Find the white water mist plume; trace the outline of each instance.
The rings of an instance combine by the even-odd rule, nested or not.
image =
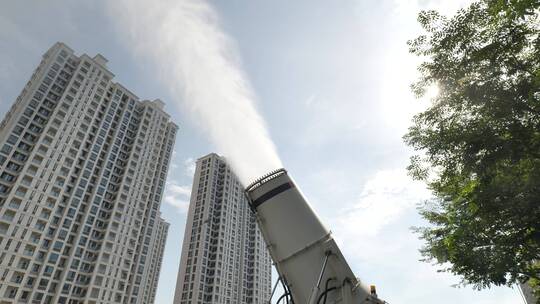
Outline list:
[[[220,27],[218,15],[205,0],[172,0],[156,1],[134,0],[116,0],[108,2],[111,17],[122,34],[126,36],[138,55],[148,58],[160,69],[163,78],[174,96],[181,96],[183,102],[181,109],[189,111],[194,121],[200,125],[208,135],[218,151],[225,156],[244,185],[256,178],[282,166],[274,145],[270,138],[263,119],[256,110],[254,94],[241,68],[234,44]]]

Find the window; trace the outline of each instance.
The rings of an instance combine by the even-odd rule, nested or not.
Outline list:
[[[43,94],[40,92],[36,92],[34,96],[34,99],[39,100],[41,100],[43,98]],[[52,77],[54,77],[54,71],[53,73],[52,71],[50,72],[49,71],[49,75],[51,75],[51,74],[50,74],[52,72],[52,74]]]
[[[56,263],[58,259],[59,255],[60,254],[55,253],[51,253],[49,256],[49,258],[48,262],[52,263]]]
[[[15,177],[15,176],[12,175],[5,172],[1,174],[0,179],[4,180],[5,181],[10,182],[14,181]]]
[[[26,286],[28,287],[32,287],[34,283],[35,278],[31,277],[28,277],[27,281],[26,282]]]
[[[53,250],[58,251],[58,252],[61,251],[63,244],[62,242],[58,241],[56,241],[53,246]]]
[[[18,138],[18,137],[14,135],[10,135],[7,141],[9,143],[13,145],[17,142]]]
[[[14,134],[19,135],[21,134],[24,129],[21,127],[17,125],[17,126],[14,127],[13,132]]]
[[[11,162],[9,162],[7,166],[7,170],[8,169],[12,171],[18,172],[21,167],[21,166],[15,163]]]
[[[35,133],[40,133],[42,129],[39,127],[33,124],[30,124],[29,128],[30,130],[31,131]]]
[[[24,151],[30,151],[32,147],[29,145],[23,142],[21,142],[18,144],[18,148],[19,148]]]
[[[7,193],[9,191],[9,187],[6,186],[2,184],[0,184],[0,193]]]
[[[14,198],[10,201],[9,206],[10,208],[17,209],[20,207],[21,201],[22,200]]]
[[[13,158],[18,161],[22,162],[26,161],[27,157],[26,155],[16,151],[13,155]]]

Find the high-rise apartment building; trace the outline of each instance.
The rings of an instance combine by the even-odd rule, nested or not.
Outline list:
[[[174,304],[217,303],[227,304],[264,303],[269,299],[271,288],[271,260],[264,241],[249,206],[242,186],[223,158],[215,154],[210,154],[197,160],[185,232],[174,300]]]
[[[57,43],[43,55],[42,60],[0,125],[0,303],[153,303],[168,225],[160,217],[159,209],[177,127],[163,110],[162,101],[141,101],[131,92],[113,80],[114,75],[106,68],[107,60],[99,54],[92,58],[87,55],[76,56],[70,48],[61,43]]]

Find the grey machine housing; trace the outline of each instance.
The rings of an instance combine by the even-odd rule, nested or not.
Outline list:
[[[285,169],[279,169],[260,178],[246,188],[246,193],[250,202],[250,207],[256,216],[260,230],[265,240],[270,254],[273,260],[281,281],[290,292],[293,303],[300,304],[322,303],[321,298],[326,303],[360,304],[367,303],[386,303],[378,298],[374,287],[367,288],[353,273],[334,240],[330,232],[321,222]]]

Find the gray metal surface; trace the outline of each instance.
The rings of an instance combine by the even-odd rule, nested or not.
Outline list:
[[[330,279],[328,286],[337,288],[327,293],[327,303],[359,304],[364,303],[385,303],[369,293],[367,288],[356,278],[331,235],[330,231],[324,226],[285,170],[281,169],[264,176],[245,189],[253,210],[256,214],[259,226],[281,278],[289,285],[295,304],[308,303],[312,293],[319,281],[326,283]],[[325,261],[327,252],[331,252],[324,272],[321,276],[321,269]],[[316,293],[318,298],[324,292],[323,288]]]

